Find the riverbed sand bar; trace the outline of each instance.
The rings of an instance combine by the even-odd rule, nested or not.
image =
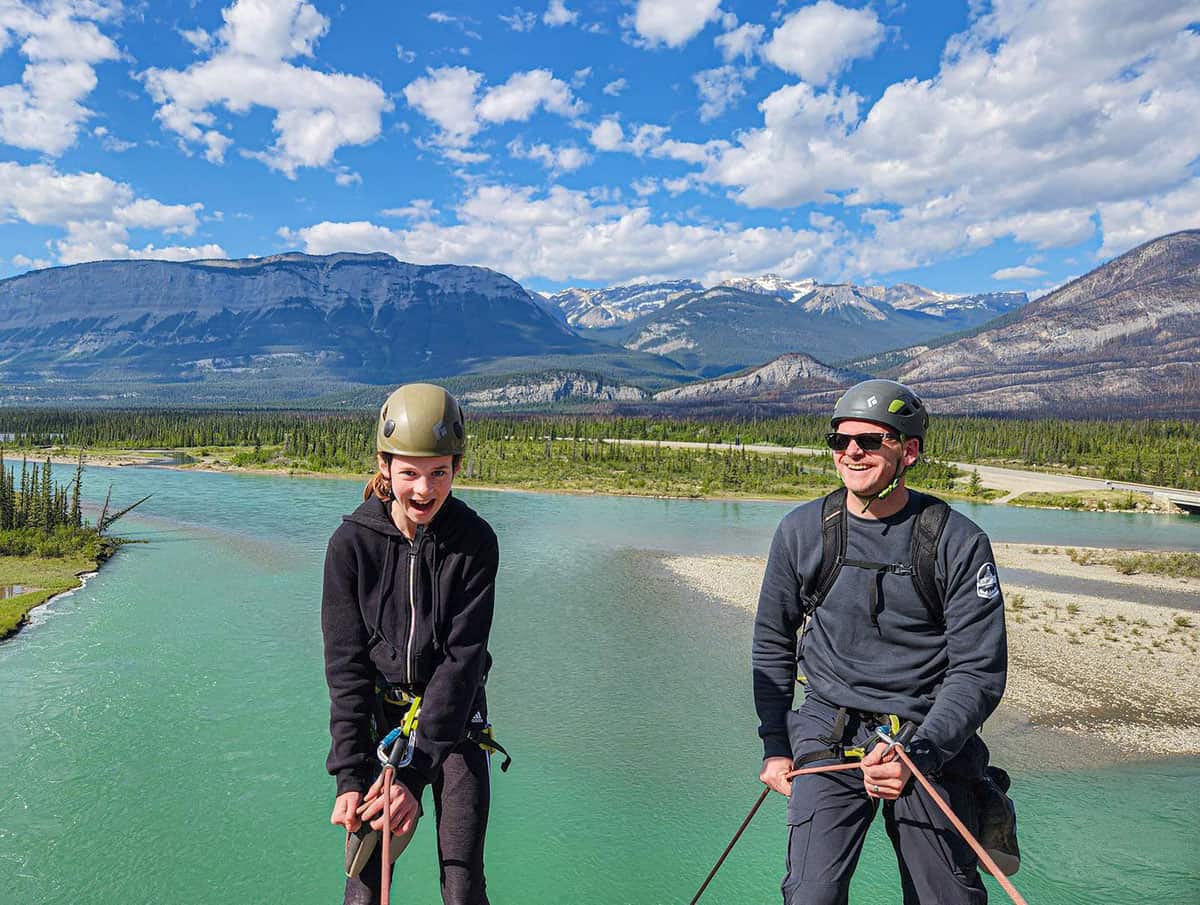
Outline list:
[[[1010,711],[1003,721],[1077,736],[1082,747],[1107,750],[1105,760],[1200,754],[1200,733],[1196,733],[1196,693],[1200,680],[1200,582],[1162,576],[1124,575],[1107,565],[1075,563],[1064,551],[1017,544],[997,544],[995,550],[1006,601],[1010,656],[1009,679],[1003,705]],[[753,613],[765,564],[764,558],[732,556],[666,556],[661,561],[669,573],[696,591]],[[1052,591],[1003,581],[1006,566],[1057,577],[1095,579],[1129,588],[1132,597],[1140,587],[1179,593],[1181,599],[1196,604],[1186,607],[1159,606],[1108,596]],[[1122,551],[1094,551],[1101,556]]]

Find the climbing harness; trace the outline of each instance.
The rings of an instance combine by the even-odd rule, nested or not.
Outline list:
[[[802,775],[835,772],[861,768],[860,759],[865,756],[865,749],[860,747],[848,748],[840,746],[840,738],[844,730],[847,713],[846,708],[840,708],[833,732],[827,740],[831,742],[831,748],[807,753],[794,761],[794,769],[784,774],[786,780]],[[689,905],[696,904],[764,802],[771,789],[767,787],[762,792],[707,876]],[[896,715],[883,715],[887,727],[895,734],[900,734],[900,724]],[[858,758],[840,763],[806,766],[810,762],[832,758]],[[837,743],[832,739],[837,734]],[[912,730],[906,728],[910,736]]]
[[[912,762],[905,749],[917,727],[910,720],[901,725],[896,715],[886,715],[885,723],[876,727],[876,735],[887,746],[884,755],[894,751],[972,849],[981,862],[997,880],[1016,905],[1029,905],[998,865],[937,792],[926,777]],[[771,791],[769,786],[763,790],[689,904],[696,905],[703,894]],[[814,766],[801,766],[784,774],[786,780],[802,775],[861,769],[861,761],[853,760],[848,762]],[[841,757],[861,756],[863,749],[842,749]],[[812,752],[817,757],[809,757],[809,761],[838,755],[825,752]],[[844,723],[844,715],[839,713],[839,719]]]
[[[374,830],[366,823],[347,835],[345,869],[346,877],[356,877],[369,860],[382,836],[380,900],[381,905],[389,905],[391,866],[413,838],[421,813],[420,806],[407,833],[392,837],[391,789],[396,770],[409,766],[415,753],[422,697],[403,687],[382,682],[377,687],[378,699],[389,706],[405,708],[400,724],[387,733],[377,746],[376,755],[382,768],[384,815],[382,831]],[[512,762],[512,757],[502,745],[495,740],[492,726],[480,728],[468,727],[462,739],[477,745],[490,755],[497,753],[504,757],[500,770],[506,773]]]
[[[894,738],[883,726],[876,730],[878,736],[889,745],[889,750],[894,750],[901,760],[962,837],[968,844],[981,862],[994,877],[1016,905],[1027,905],[1026,901],[1019,893],[1005,874],[979,842],[953,811],[907,754],[905,746],[898,738]]]
[[[507,772],[512,763],[512,757],[503,746],[495,740],[493,727],[488,725],[481,729],[469,725],[463,735],[463,740],[476,744],[488,754],[500,754],[503,758],[500,768],[502,772]],[[411,707],[414,701],[420,701],[419,696],[415,695],[403,686],[386,683],[381,678],[377,684],[377,693],[383,702],[394,707]]]

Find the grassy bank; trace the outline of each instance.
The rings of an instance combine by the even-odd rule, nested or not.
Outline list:
[[[1103,565],[1110,566],[1125,575],[1145,574],[1187,579],[1200,578],[1200,554],[1184,552],[1129,552],[1066,548],[1065,553],[1074,562],[1080,565]]]
[[[508,436],[473,438],[457,480],[458,486],[683,498],[770,498],[804,500],[822,495],[840,485],[830,458],[755,452],[740,448],[678,448],[654,445],[633,445],[570,437],[532,439]],[[184,459],[182,467],[216,471],[243,470],[267,473],[366,477],[373,466],[373,454],[352,457],[298,456],[284,445],[236,446],[211,446],[174,448],[168,452]],[[981,486],[977,478],[931,458],[908,471],[909,485],[951,499],[985,502],[1003,494]],[[113,462],[139,453],[133,450],[108,450]],[[106,450],[89,450],[89,457],[103,461]],[[63,449],[55,455],[71,457],[74,451]]]
[[[1067,492],[1026,492],[1008,501],[1010,505],[1034,508],[1047,508],[1086,511],[1137,512],[1165,512],[1171,508],[1157,502],[1148,494],[1116,490],[1084,490]]]
[[[10,637],[27,623],[29,611],[57,595],[81,586],[80,574],[94,571],[114,552],[116,544],[110,540],[100,539],[94,544],[84,544],[61,556],[42,556],[37,554],[15,555],[0,555],[0,589],[19,585],[25,592],[0,601],[0,640]]]

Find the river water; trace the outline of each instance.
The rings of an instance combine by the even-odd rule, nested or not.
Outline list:
[[[327,537],[358,499],[357,484],[341,481],[99,468],[87,471],[86,497],[96,502],[111,481],[118,505],[152,492],[154,498],[120,524],[120,533],[150,542],[126,547],[86,587],[35,612],[35,622],[0,651],[0,903],[143,903],[330,903],[340,901],[341,837],[327,822],[334,786],[324,772],[327,709],[318,624],[321,564]],[[763,553],[787,504],[698,502],[463,491],[498,530],[502,552],[489,697],[499,739],[516,755],[513,769],[497,778],[488,853],[490,894],[495,903],[686,903],[757,795],[758,746],[749,685],[750,618],[744,611],[689,593],[655,568],[660,552]],[[1067,773],[1027,757],[1012,762],[1025,863],[1014,882],[1031,903],[1195,903],[1200,875],[1195,815],[1200,809],[1200,765],[1189,759]],[[1200,550],[1200,520],[972,507],[970,513],[999,540]],[[783,799],[773,796],[707,893],[704,902],[776,903],[783,864]],[[868,840],[852,894],[857,902],[897,902],[898,873],[879,826]],[[431,819],[400,862],[397,902],[438,902]],[[1006,898],[992,883],[992,902]]]

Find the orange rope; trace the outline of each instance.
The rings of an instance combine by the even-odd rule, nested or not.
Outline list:
[[[771,789],[768,785],[762,792],[697,892],[691,901],[690,905],[695,905],[703,894],[718,871],[765,800]],[[789,779],[800,774],[830,772],[858,768],[859,763],[846,763],[798,769],[784,775]]]
[[[974,852],[978,858],[999,883],[1016,905],[1029,905],[946,802],[941,797],[921,771],[914,765],[901,745],[896,745],[894,749],[904,763]],[[764,790],[703,883],[690,905],[695,905],[764,801],[771,788]],[[861,768],[861,762],[851,762],[796,769],[786,773],[783,778],[790,779],[799,775],[832,772]],[[388,905],[385,898],[383,905]]]
[[[383,787],[384,805],[384,823],[382,833],[381,882],[381,892],[380,901],[381,905],[389,905],[391,870],[390,848],[391,826],[391,790],[394,768],[389,762],[384,769],[384,783]]]
[[[913,763],[902,746],[898,745],[894,749],[902,760],[932,799],[948,818],[979,859],[1000,884],[1016,905],[1029,905],[1019,893],[975,838],[933,787],[931,783]]]

